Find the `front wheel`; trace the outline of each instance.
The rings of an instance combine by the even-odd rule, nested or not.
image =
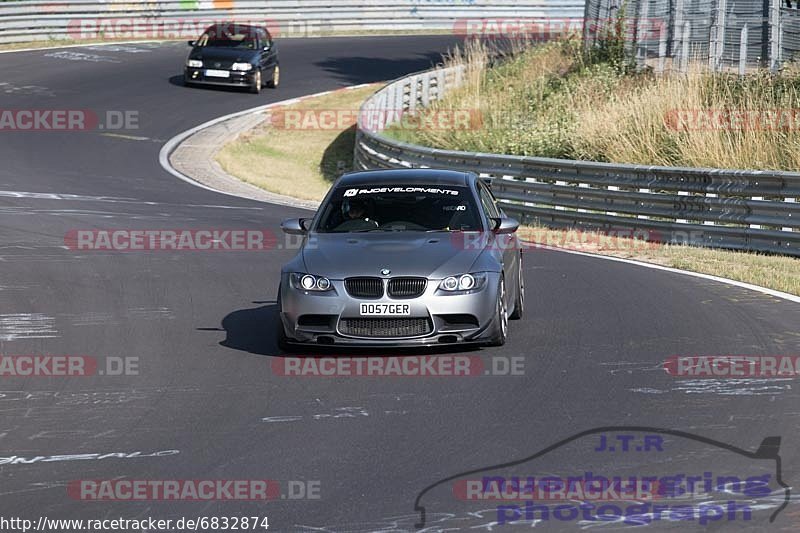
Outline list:
[[[506,301],[506,291],[504,279],[501,277],[496,307],[496,313],[497,331],[494,337],[488,343],[489,346],[501,346],[506,343],[508,327],[508,313]]]
[[[280,70],[279,65],[274,66],[273,74],[271,80],[267,83],[267,87],[272,88],[277,88],[280,82]]]
[[[260,70],[258,70],[254,78],[254,83],[250,88],[250,92],[254,94],[260,94],[263,84],[262,79],[262,74]]]

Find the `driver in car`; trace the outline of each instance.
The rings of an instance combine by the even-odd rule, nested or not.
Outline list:
[[[368,206],[364,200],[356,199],[353,200],[345,198],[342,203],[342,214],[344,218],[343,222],[337,226],[336,231],[350,231],[370,229],[379,227],[378,222],[368,217]]]

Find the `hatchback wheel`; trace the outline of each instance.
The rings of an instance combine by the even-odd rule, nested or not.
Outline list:
[[[276,65],[274,69],[273,74],[271,80],[266,84],[270,88],[274,88],[278,87],[280,80],[280,72],[279,65]]]
[[[261,91],[263,85],[262,78],[262,74],[260,70],[258,70],[255,75],[254,82],[250,89],[251,92],[258,95]]]

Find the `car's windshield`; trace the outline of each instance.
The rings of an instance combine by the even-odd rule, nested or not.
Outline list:
[[[381,184],[337,188],[325,206],[315,230],[324,233],[399,231],[479,231],[483,229],[480,215],[472,193],[469,188],[463,186],[435,185],[431,186],[423,185]]]
[[[207,30],[196,42],[196,46],[201,47],[232,48],[255,50],[257,41],[256,36],[256,32],[251,27],[243,27],[232,24],[228,26],[218,26]]]

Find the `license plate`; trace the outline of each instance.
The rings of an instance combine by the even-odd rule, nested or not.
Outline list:
[[[229,78],[230,74],[230,72],[225,70],[218,70],[208,69],[205,71],[205,75],[211,77]]]
[[[360,303],[360,316],[409,316],[411,313],[411,308],[410,304],[369,303]]]

